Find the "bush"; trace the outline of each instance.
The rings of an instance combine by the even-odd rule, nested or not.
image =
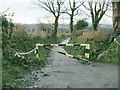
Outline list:
[[[76,31],[77,30],[81,30],[87,27],[88,26],[88,22],[84,20],[78,20],[75,26]]]
[[[26,31],[20,28],[19,28],[16,30],[13,29],[14,24],[10,21],[5,16],[1,16],[3,17],[0,17],[1,22],[2,22],[1,26],[2,30],[2,52],[3,56],[2,61],[2,82],[2,87],[5,88],[9,87],[7,88],[13,87],[13,88],[17,87],[21,82],[22,84],[22,79],[24,75],[30,72],[31,70],[40,68],[41,67],[45,65],[47,60],[47,56],[49,53],[49,51],[43,47],[39,47],[40,50],[39,55],[39,59],[37,59],[35,54],[34,53],[34,52],[30,54],[26,55],[25,54],[25,58],[21,58],[15,57],[15,53],[18,52],[27,52],[35,48],[36,43],[48,44],[49,43],[54,43],[54,37],[50,35],[46,36],[48,37],[35,36],[33,37],[29,35]],[[58,39],[57,41],[59,41]]]
[[[7,56],[7,59],[2,60],[3,68],[3,85],[4,89],[6,87],[16,87],[21,83],[23,82],[22,79],[24,75],[30,73],[30,71],[36,69],[40,69],[40,67],[44,66],[47,62],[47,57],[49,53],[49,50],[48,50],[43,47],[39,47],[39,59],[36,58],[36,54],[34,52],[30,54],[24,56],[26,57],[22,59],[23,58],[18,58],[14,56],[17,50],[17,52],[27,52],[33,49],[34,48],[35,48],[36,43],[47,44],[54,43],[54,39],[53,39],[52,35],[49,35],[45,37],[38,36],[34,36],[34,37],[29,35],[25,30],[17,30],[13,32],[11,39],[11,48],[7,49],[11,54],[12,55],[8,55],[4,57],[6,58]],[[65,38],[65,36],[61,36],[63,37],[58,37],[58,42],[62,39],[60,38]]]
[[[39,56],[41,58],[37,59],[35,54],[34,53],[34,52],[29,55],[29,54],[24,56],[26,57],[24,59],[15,57],[14,54],[15,56],[15,51],[22,52],[27,52],[33,49],[34,47],[35,49],[35,44],[39,42],[40,41],[44,42],[45,44],[45,38],[39,37],[41,36],[37,37],[33,37],[35,38],[29,36],[25,31],[18,31],[14,32],[12,37],[11,40],[11,48],[7,49],[7,51],[11,52],[11,56],[9,55],[7,59],[2,60],[3,68],[3,87],[8,87],[10,86],[15,87],[20,83],[20,79],[27,73],[31,71],[32,69],[41,68],[39,67],[45,65],[46,61],[47,55],[49,52],[49,51],[41,47],[38,49],[40,49]]]
[[[98,55],[97,60],[103,62],[115,64],[119,64],[118,59],[119,59],[118,56],[119,56],[118,49],[119,46],[118,45],[116,42],[112,42],[108,48],[106,48],[108,49],[102,52],[102,53]]]
[[[90,32],[83,34],[85,35],[75,37],[72,39],[71,39],[70,43],[76,43],[87,44],[85,43],[90,44],[90,60],[95,61],[97,61],[97,59],[98,55],[99,55],[103,52],[107,50],[109,51],[108,48],[109,48],[111,44],[109,44],[109,39],[110,41],[109,36],[109,34],[105,32],[101,31],[103,32],[95,31],[94,32]],[[66,47],[66,49],[70,54],[77,55],[82,54],[80,55],[84,56],[85,50],[85,48],[83,47]],[[106,62],[113,62],[113,61],[112,59],[112,61],[106,60]],[[105,62],[105,60],[103,59],[98,61],[103,61]],[[113,51],[115,48],[119,48],[117,47],[113,47]],[[114,56],[117,56],[115,53]],[[114,62],[118,61],[116,60],[114,61]],[[111,58],[113,59],[115,57]],[[114,46],[116,45],[115,43]],[[111,56],[110,53],[109,55]]]
[[[70,37],[71,39],[75,39],[82,35],[83,35],[84,31],[82,30],[78,31],[74,31],[72,32]]]

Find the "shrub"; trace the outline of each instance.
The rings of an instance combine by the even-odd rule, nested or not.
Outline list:
[[[88,32],[83,35],[76,37],[75,37],[72,39],[71,39],[70,43],[76,43],[87,44],[85,43],[90,44],[90,60],[94,61],[98,61],[97,60],[98,55],[99,55],[103,52],[107,50],[109,51],[111,50],[108,50],[111,44],[109,44],[109,39],[110,41],[109,36],[109,34],[105,32],[101,31],[103,32],[96,31],[92,31],[94,32]],[[81,54],[83,56],[85,52],[85,48],[83,47],[66,47],[66,49],[70,54],[77,55]],[[106,63],[108,61],[109,62],[113,62],[113,59],[112,61],[106,60]],[[116,48],[116,46],[115,48],[116,43],[113,48],[113,49]],[[103,59],[101,60],[105,62],[105,60]],[[110,54],[107,55],[112,56]],[[116,55],[117,56],[115,53],[114,56]],[[114,62],[116,62],[115,60]]]
[[[69,38],[74,39],[75,39],[82,35],[83,35],[84,31],[82,30],[78,31],[74,31],[71,33],[71,37]]]
[[[84,20],[78,20],[75,26],[76,31],[77,30],[81,30],[87,27],[88,26],[88,22]]]
[[[35,37],[31,37],[26,31],[22,30],[23,31],[15,31],[12,36],[11,39],[11,45],[9,46],[12,46],[5,51],[10,52],[9,56],[6,52],[4,52],[8,55],[6,55],[4,60],[2,60],[3,72],[3,87],[8,87],[10,86],[15,87],[21,82],[23,81],[19,80],[27,73],[34,69],[41,68],[39,67],[45,65],[47,56],[47,54],[50,52],[42,47],[38,48],[40,49],[39,55],[39,59],[37,59],[35,54],[34,52],[30,54],[27,55],[26,54],[24,59],[20,58],[18,58],[14,56],[16,51],[19,52],[27,52],[33,49],[34,47],[35,49],[35,44],[40,42],[42,43],[46,43],[46,38],[44,38],[40,36]]]
[[[45,37],[38,36],[34,36],[34,37],[29,35],[25,30],[17,30],[13,32],[11,39],[11,48],[5,50],[11,54],[4,57],[8,59],[6,59],[2,60],[3,68],[3,72],[2,70],[3,76],[3,86],[4,88],[9,87],[17,87],[21,82],[22,84],[22,80],[21,80],[25,74],[29,73],[31,70],[36,69],[40,69],[40,67],[44,66],[47,62],[47,57],[49,53],[49,50],[48,50],[43,47],[39,47],[39,59],[37,59],[35,54],[34,52],[30,54],[24,56],[26,57],[22,59],[23,58],[18,58],[14,56],[17,50],[17,52],[27,52],[33,49],[34,48],[35,48],[36,43],[47,44],[54,43],[54,39],[52,38],[55,38],[51,35],[49,35]],[[61,39],[61,37],[59,41],[59,36],[57,41],[59,42]],[[65,36],[62,36],[62,38],[65,38]]]

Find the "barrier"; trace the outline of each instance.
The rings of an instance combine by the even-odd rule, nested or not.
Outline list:
[[[16,52],[15,55],[16,56],[19,58],[24,58],[24,55],[30,54],[31,53],[35,51],[36,51],[36,46],[35,48],[28,52],[20,52],[14,51]]]
[[[39,58],[39,49],[38,51],[39,47],[40,47],[44,46],[42,47],[49,46],[84,46],[86,50],[85,51],[85,59],[75,56],[71,55],[67,53],[65,53],[58,51],[57,52],[62,54],[65,55],[70,56],[68,57],[78,58],[76,59],[80,58],[78,59],[84,59],[82,60],[88,61],[88,60],[90,57],[89,51],[90,49],[90,44],[36,44],[36,58]],[[52,50],[53,49],[47,48],[48,49]]]
[[[116,39],[115,37],[114,40],[119,46],[120,44]]]
[[[42,47],[43,45],[43,47],[52,51],[54,51],[64,55],[66,55],[73,58],[80,60],[83,60],[89,63],[89,64],[93,64],[89,61],[90,56],[89,52],[90,48],[90,44],[36,44],[36,47],[30,51],[25,53],[26,52],[19,53],[21,52],[16,52],[15,55],[16,56],[19,58],[24,58],[24,54],[25,55],[29,54],[35,51],[36,55],[36,58],[39,58],[39,46]],[[59,50],[55,50],[44,46],[84,46],[86,50],[85,51],[85,56],[84,57],[86,58],[83,58],[79,56],[71,55],[66,52],[60,52]],[[93,65],[94,67],[94,64]]]

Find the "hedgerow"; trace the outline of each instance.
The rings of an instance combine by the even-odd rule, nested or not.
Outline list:
[[[68,43],[75,43],[86,44],[90,44],[90,50],[89,55],[90,53],[90,59],[88,60],[100,62],[115,63],[117,64],[118,60],[117,57],[118,59],[118,48],[117,44],[113,42],[113,43],[110,43],[110,33],[103,31],[98,31],[88,32],[84,33],[80,31],[76,31],[78,32],[74,32],[71,36],[71,41]],[[65,48],[68,53],[75,55],[82,55],[84,59],[85,49],[85,47],[67,47]],[[106,52],[107,50],[107,53],[103,55],[102,56],[103,52]],[[98,58],[98,55],[99,57],[101,53],[102,57]],[[108,51],[112,51],[110,49],[114,50],[111,52]],[[113,47],[111,47],[111,44],[112,44]],[[113,57],[111,56],[115,56],[116,57]],[[111,59],[109,58],[111,57]]]

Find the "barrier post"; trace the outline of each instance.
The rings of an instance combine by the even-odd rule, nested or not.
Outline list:
[[[36,43],[36,58],[40,58],[39,57],[38,45]]]
[[[88,59],[90,58],[89,52],[90,48],[90,44],[86,44],[86,49],[85,54],[85,58]]]

